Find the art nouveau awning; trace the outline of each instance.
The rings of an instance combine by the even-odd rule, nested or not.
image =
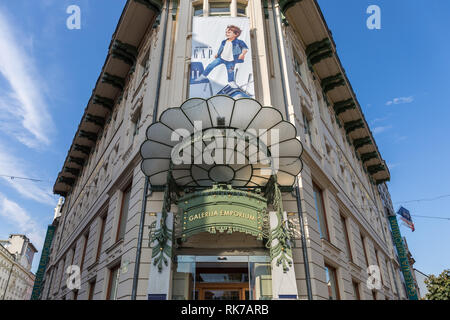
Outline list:
[[[146,133],[147,139],[141,146],[142,168],[145,175],[149,177],[151,186],[162,186],[166,184],[169,169],[177,185],[181,187],[209,187],[216,183],[228,183],[235,187],[264,187],[272,175],[276,176],[278,184],[282,186],[292,186],[302,168],[301,155],[303,146],[297,138],[296,128],[290,123],[283,120],[281,113],[273,107],[262,107],[256,100],[250,99],[235,100],[227,96],[214,96],[207,100],[196,98],[187,100],[179,107],[168,109],[161,114],[159,121],[149,126]]]

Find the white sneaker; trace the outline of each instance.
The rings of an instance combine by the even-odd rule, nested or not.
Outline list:
[[[239,88],[239,87],[236,83],[235,81],[231,81],[230,83],[229,81],[229,84],[231,88]]]

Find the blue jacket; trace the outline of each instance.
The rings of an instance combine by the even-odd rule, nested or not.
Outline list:
[[[232,41],[232,48],[234,60],[235,63],[242,63],[245,61],[237,58],[242,54],[243,49],[248,49],[248,47],[245,43],[245,42],[239,39],[236,39]],[[227,40],[223,40],[217,54],[218,57],[221,57],[225,44]]]

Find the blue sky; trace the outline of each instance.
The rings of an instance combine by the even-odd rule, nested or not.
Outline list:
[[[0,4],[0,174],[34,178],[44,181],[34,182],[0,177],[0,238],[7,238],[10,233],[26,233],[41,250],[47,224],[51,223],[58,196],[52,195],[52,187],[65,159],[80,120],[105,60],[111,37],[126,0],[43,0],[37,1],[17,0]],[[446,12],[450,12],[450,2],[443,0],[428,1],[424,0],[407,1],[319,0],[321,6],[337,45],[339,55],[368,121],[382,155],[390,167],[392,179],[389,185],[395,209],[403,204],[412,214],[449,217],[450,197],[432,201],[404,203],[405,200],[431,198],[450,193],[448,161],[450,157],[449,136],[450,103],[446,96],[449,86],[450,65],[448,61],[449,43],[445,41],[450,25]],[[450,255],[445,247],[450,243],[450,221],[415,217],[416,232],[401,226],[402,234],[406,236],[418,269],[426,273],[439,273],[450,266]],[[368,30],[366,26],[366,8],[372,4],[380,5],[382,15],[382,30]],[[73,4],[80,5],[82,18],[81,30],[66,29],[67,7]],[[35,272],[40,254],[33,259]]]

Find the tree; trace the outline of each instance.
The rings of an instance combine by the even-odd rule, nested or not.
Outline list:
[[[450,269],[446,269],[438,276],[431,275],[428,279],[425,280],[425,284],[427,285],[428,292],[425,299],[432,300],[450,300]]]

